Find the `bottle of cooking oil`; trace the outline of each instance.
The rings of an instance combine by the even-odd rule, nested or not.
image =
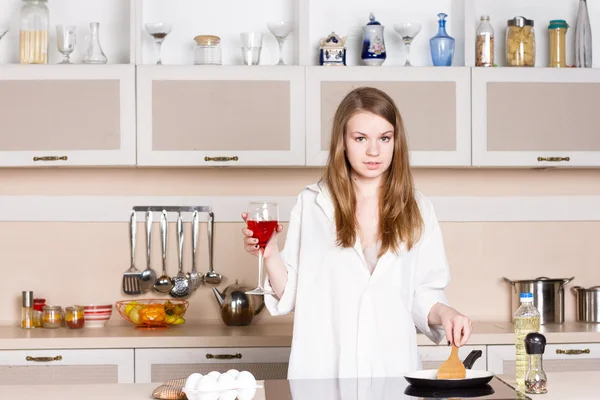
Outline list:
[[[514,318],[514,326],[516,337],[516,381],[518,385],[523,386],[525,378],[529,365],[529,359],[526,352],[524,340],[527,334],[531,332],[539,332],[540,328],[540,314],[533,304],[533,293],[520,293],[520,306],[515,313]]]

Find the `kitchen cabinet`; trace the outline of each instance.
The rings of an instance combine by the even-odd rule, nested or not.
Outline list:
[[[305,102],[304,88],[305,84],[304,67],[295,66],[275,67],[213,66],[191,67],[187,66],[139,66],[137,76],[138,166],[304,166]]]
[[[450,348],[446,346],[418,346],[418,352],[422,362],[423,369],[438,369],[448,358],[450,354]],[[486,346],[466,345],[459,348],[459,357],[463,362],[471,351],[478,350],[482,351],[481,357],[477,359],[472,368],[473,369],[486,370],[487,364],[487,355]]]
[[[134,383],[134,354],[133,349],[87,349],[67,350],[62,349],[58,350],[0,350],[0,385],[66,384],[107,383]]]
[[[543,367],[546,372],[565,371],[600,371],[600,343],[584,343],[582,344],[550,344],[546,345],[543,360]],[[496,374],[503,374],[514,375],[516,370],[516,354],[514,345],[490,345],[488,348],[488,370]]]
[[[135,67],[131,65],[47,65],[42,67],[33,65],[1,65],[0,70],[0,119],[2,123],[2,133],[0,137],[0,167],[29,166],[134,166],[136,162],[135,99]]]
[[[136,383],[163,382],[170,379],[184,378],[195,372],[203,374],[213,371],[225,372],[230,369],[245,370],[251,372],[258,380],[271,379],[286,379],[290,352],[290,347],[265,347],[261,348],[165,348],[135,349],[135,362],[136,368],[135,379]]]
[[[597,110],[597,100],[600,96],[600,71],[596,69],[514,68],[475,68],[472,73],[473,165],[488,167],[595,167],[600,166],[600,137],[597,128],[600,124],[600,114]]]
[[[345,95],[353,89],[362,86],[371,86],[382,90],[390,95],[400,110],[409,144],[411,165],[419,167],[448,166],[470,166],[471,162],[471,112],[470,69],[462,67],[454,68],[413,68],[391,67],[379,68],[365,67],[329,68],[317,67],[307,67],[306,98],[307,121],[306,132],[306,165],[311,166],[325,165],[328,156],[333,118],[338,105]]]

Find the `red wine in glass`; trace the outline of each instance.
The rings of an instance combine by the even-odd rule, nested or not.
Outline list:
[[[257,202],[253,202],[249,204],[247,212],[247,220],[248,229],[253,232],[253,237],[259,240],[258,271],[258,287],[245,293],[250,294],[261,295],[270,294],[274,294],[274,292],[263,288],[263,253],[271,237],[277,228],[279,219],[278,212],[278,207],[276,203]]]

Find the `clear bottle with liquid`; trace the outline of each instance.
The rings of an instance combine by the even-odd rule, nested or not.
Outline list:
[[[526,351],[524,338],[531,332],[539,332],[540,328],[540,314],[533,304],[533,293],[520,293],[520,306],[514,314],[514,328],[516,336],[516,381],[518,385],[523,387],[525,384],[525,377],[529,368],[529,357]]]

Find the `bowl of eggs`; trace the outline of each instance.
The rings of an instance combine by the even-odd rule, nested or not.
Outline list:
[[[262,387],[258,385],[256,379],[250,372],[232,369],[224,373],[213,371],[205,375],[198,373],[193,373],[188,377],[182,390],[186,395],[188,400],[250,400],[254,398],[257,388]]]

